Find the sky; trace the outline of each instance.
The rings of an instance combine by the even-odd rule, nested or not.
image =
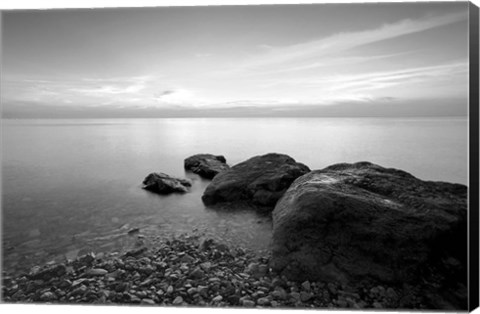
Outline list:
[[[246,116],[455,116],[467,114],[468,74],[468,2],[436,3],[394,3],[286,5],[211,6],[100,9],[4,11],[2,15],[2,116],[6,118],[107,117]]]

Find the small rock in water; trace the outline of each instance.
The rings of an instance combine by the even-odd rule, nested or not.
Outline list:
[[[92,252],[89,253],[84,255],[78,258],[79,262],[83,264],[83,265],[87,265],[87,266],[91,264],[95,259],[95,254]]]
[[[147,249],[146,247],[142,247],[140,248],[135,250],[131,250],[125,253],[125,256],[129,257],[127,256],[135,257],[144,253],[148,250]]]
[[[222,301],[223,297],[220,295],[217,296],[212,299],[212,302],[216,302],[214,303]]]
[[[141,232],[140,231],[140,228],[134,228],[130,229],[127,233],[130,235],[137,233]]]
[[[214,240],[212,239],[207,238],[202,240],[199,246],[199,248],[201,251],[205,251],[209,249],[214,243]]]
[[[37,237],[41,235],[41,233],[39,229],[32,229],[31,231],[30,229],[29,236],[32,237]]]

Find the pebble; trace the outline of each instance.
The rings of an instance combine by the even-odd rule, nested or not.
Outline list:
[[[195,279],[200,279],[204,277],[205,275],[205,274],[201,269],[197,267],[198,268],[196,268],[190,273],[190,277],[194,278]]]
[[[275,290],[271,294],[275,299],[286,300],[287,298],[287,293],[284,289],[280,287],[276,287]]]
[[[183,298],[180,296],[178,296],[174,299],[172,304],[175,305],[179,305],[183,303]]]
[[[203,306],[216,305],[252,307],[317,307],[322,308],[333,307],[362,309],[371,307],[382,309],[399,303],[398,297],[403,291],[384,286],[370,286],[361,291],[351,290],[334,282],[297,282],[287,281],[286,277],[273,275],[268,268],[268,257],[259,257],[246,251],[240,255],[238,250],[224,250],[212,241],[207,241],[201,252],[195,242],[183,239],[174,239],[157,243],[151,252],[144,247],[129,251],[125,255],[106,253],[100,253],[96,256],[90,253],[64,264],[51,264],[41,267],[33,267],[28,275],[16,277],[3,272],[3,295],[5,302],[35,302],[88,303],[105,304],[138,303],[148,305],[182,305]],[[412,304],[420,304],[414,295]]]
[[[337,290],[335,285],[332,283],[328,283],[327,286],[328,291],[332,294],[335,295],[337,294]]]
[[[40,297],[41,300],[44,301],[52,301],[57,299],[56,295],[54,293],[47,291],[48,292],[44,292]]]
[[[311,285],[309,281],[306,281],[301,284],[301,285],[303,289],[304,290],[308,292],[311,291]]]
[[[297,301],[300,301],[300,293],[296,292],[292,292],[291,291],[290,296]]]
[[[342,299],[338,299],[340,300],[337,300],[336,304],[341,308],[347,308],[348,304],[347,304],[346,300]]]
[[[86,273],[87,276],[103,276],[107,274],[108,272],[107,270],[99,268],[95,268],[88,270]]]
[[[200,266],[203,270],[208,271],[212,268],[212,266],[211,262],[203,262],[205,263],[201,263]]]
[[[313,296],[313,294],[308,292],[303,291],[301,292],[300,293],[300,299],[302,302],[306,302],[310,300]]]
[[[255,302],[251,300],[243,300],[242,303],[243,306],[246,307],[253,307],[255,306]]]
[[[148,294],[144,291],[139,291],[134,294],[140,298],[145,298],[147,295]]]
[[[193,257],[188,254],[183,255],[180,259],[180,262],[184,263],[188,263],[188,264],[193,262],[196,260]]]
[[[372,304],[374,308],[379,309],[383,308],[383,305],[379,302],[375,302]]]
[[[208,295],[208,288],[207,286],[203,286],[199,285],[197,288],[197,290],[199,294],[200,295],[204,297],[207,297]]]
[[[267,298],[260,298],[257,300],[257,304],[263,306],[268,305],[270,304],[270,300]]]
[[[155,301],[151,299],[147,298],[143,298],[141,301],[141,304],[151,305],[155,305]]]
[[[127,232],[129,235],[130,235],[140,232],[140,229],[138,228],[133,228],[131,229]]]

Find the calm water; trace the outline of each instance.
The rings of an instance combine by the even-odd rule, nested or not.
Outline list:
[[[134,244],[136,238],[125,234],[130,228],[139,227],[143,235],[160,236],[186,232],[209,236],[257,250],[267,249],[270,239],[271,221],[247,209],[233,212],[205,208],[200,198],[208,182],[183,170],[183,159],[197,153],[223,154],[231,165],[256,155],[272,152],[285,153],[316,170],[338,162],[370,161],[384,166],[403,169],[422,179],[467,183],[468,119],[401,119],[289,118],[285,119],[125,119],[97,120],[2,120],[2,233],[4,270],[12,271],[54,259],[72,258],[88,251],[121,251]],[[140,185],[144,177],[155,170],[182,177],[187,176],[194,180],[192,192],[184,195],[157,196],[141,189]]]

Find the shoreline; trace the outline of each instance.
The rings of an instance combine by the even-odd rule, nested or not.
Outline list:
[[[268,265],[270,256],[259,256],[253,252],[237,247],[233,248],[221,243],[191,235],[182,235],[175,237],[152,240],[151,249],[141,246],[122,255],[114,254],[87,254],[64,263],[50,263],[34,267],[27,273],[10,276],[2,276],[2,299],[3,303],[94,304],[117,305],[124,304],[141,305],[204,307],[282,308],[348,309],[427,309],[429,304],[423,304],[422,297],[411,290],[407,296],[405,287],[391,287],[373,283],[351,287],[335,282],[293,282],[272,272]]]

